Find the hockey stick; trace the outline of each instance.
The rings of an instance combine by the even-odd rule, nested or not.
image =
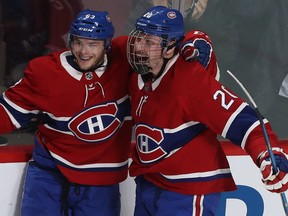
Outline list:
[[[273,169],[273,172],[276,173],[278,169],[277,170],[277,166],[274,154],[272,150],[270,141],[264,124],[262,116],[256,104],[248,92],[239,80],[228,70],[227,69],[227,73],[237,82],[248,98],[249,100],[252,104],[256,112],[258,119],[259,119],[262,130],[265,140],[267,148],[271,161]],[[288,216],[288,205],[286,197],[284,192],[280,193],[283,206],[286,216]]]

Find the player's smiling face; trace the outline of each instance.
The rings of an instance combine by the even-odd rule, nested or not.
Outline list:
[[[76,37],[74,37],[73,41],[71,44],[71,50],[73,53],[76,59],[79,66],[82,70],[87,70],[87,71],[93,68],[95,68],[99,65],[103,63],[106,50],[105,49],[104,40],[95,40],[87,39]]]

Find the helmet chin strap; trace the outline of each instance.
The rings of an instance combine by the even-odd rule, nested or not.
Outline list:
[[[141,75],[144,82],[153,81],[154,81],[160,77],[163,73],[166,66],[168,62],[173,56],[170,58],[163,58],[164,61],[162,66],[158,74],[155,77],[154,74],[151,72],[149,72],[145,74]]]
[[[162,53],[162,54],[166,52],[175,47],[175,50],[173,54],[170,58],[167,58],[163,57],[164,62],[159,72],[155,77],[152,72],[145,72],[151,70],[152,70],[152,68],[146,65],[142,65],[138,67],[137,68],[135,71],[138,71],[139,74],[141,74],[143,80],[146,81],[154,81],[160,77],[163,73],[169,60],[173,58],[177,53],[177,46],[184,38],[184,36],[183,36],[170,45],[167,45],[169,46],[163,48]]]
[[[142,78],[144,82],[149,82],[153,81],[152,82],[159,78],[162,75],[165,68],[168,62],[171,58],[170,59],[166,58],[163,58],[164,60],[163,64],[158,74],[155,77],[154,74],[151,72],[149,72],[141,75]]]
[[[170,58],[163,58],[164,60],[163,64],[159,72],[155,77],[154,75],[154,80],[158,79],[163,73],[166,66],[168,62],[173,56]]]
[[[163,56],[164,61],[162,66],[159,72],[154,78],[154,80],[158,79],[163,73],[169,60],[173,58],[177,53],[176,50],[170,58],[164,58]],[[162,53],[166,52],[171,49],[178,46],[176,46],[180,40],[181,42],[183,38],[182,38],[178,40],[173,43],[174,44],[169,45],[163,49]]]

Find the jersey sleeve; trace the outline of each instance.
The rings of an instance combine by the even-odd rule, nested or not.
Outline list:
[[[194,67],[199,68],[193,71],[193,78],[191,77],[190,82],[192,82],[196,85],[190,85],[186,91],[190,92],[185,102],[189,104],[189,110],[187,110],[193,118],[206,125],[216,133],[228,139],[245,150],[251,156],[255,163],[260,153],[267,150],[265,139],[262,130],[256,111],[249,104],[239,97],[232,91],[219,82],[214,79],[203,72],[203,67],[200,67],[198,61]],[[278,139],[267,119],[263,117],[263,121],[267,130],[268,136],[271,141],[272,146],[278,146]]]
[[[41,94],[41,88],[38,87],[40,82],[39,82],[34,74],[33,70],[40,70],[40,68],[37,69],[37,61],[31,61],[28,65],[24,72],[22,79],[18,81],[15,85],[9,88],[1,95],[0,99],[0,103],[1,107],[0,112],[1,120],[0,133],[6,133],[11,131],[28,125],[31,119],[35,117],[39,112],[37,103],[39,102],[38,99]]]

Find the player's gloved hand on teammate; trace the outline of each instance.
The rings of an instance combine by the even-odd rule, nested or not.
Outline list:
[[[205,68],[208,66],[211,56],[211,54],[213,50],[211,45],[211,41],[205,33],[199,33],[201,34],[197,34],[183,44],[180,50],[180,53],[185,61],[191,61],[198,60]]]
[[[262,182],[263,182],[266,189],[272,192],[280,193],[286,191],[288,188],[288,163],[287,156],[283,151],[283,149],[277,148],[273,148],[273,151],[277,167],[277,171],[275,172],[274,172],[271,160],[268,151],[262,153],[260,157],[259,156],[259,161],[260,169],[262,173]]]

